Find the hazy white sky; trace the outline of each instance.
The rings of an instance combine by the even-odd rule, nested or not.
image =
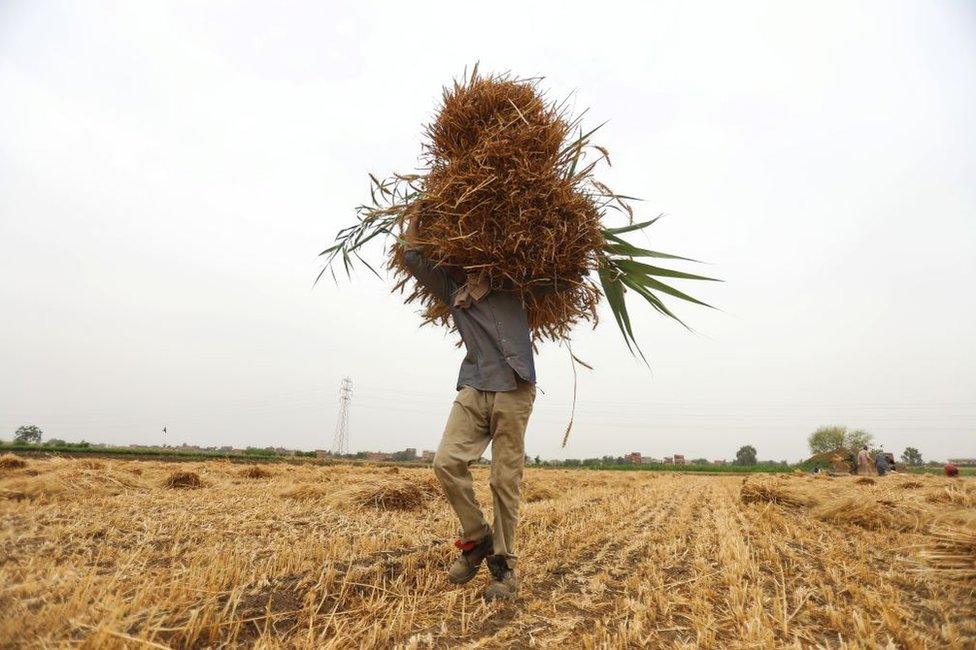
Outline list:
[[[116,2],[2,1],[0,10],[0,438],[31,421],[52,437],[107,442],[219,444],[328,448],[334,435],[339,381],[347,373],[355,382],[350,436],[353,449],[435,448],[448,413],[461,353],[440,330],[418,330],[418,316],[369,274],[312,288],[319,253],[368,196],[367,171],[383,174],[416,166],[422,123],[430,119],[441,87],[477,59],[484,69],[542,76],[556,98],[575,90],[576,109],[590,108],[590,124],[610,120],[600,136],[615,164],[603,177],[614,189],[646,198],[641,217],[667,213],[650,234],[655,247],[706,260],[726,284],[692,288],[724,311],[681,308],[697,335],[663,320],[634,300],[635,327],[654,371],[629,356],[609,314],[595,331],[579,330],[573,350],[596,368],[581,375],[576,428],[566,451],[558,448],[572,398],[567,350],[547,344],[537,359],[541,392],[527,436],[527,452],[550,458],[639,452],[729,458],[746,442],[763,458],[796,460],[806,454],[805,436],[820,423],[867,427],[889,451],[917,445],[926,457],[976,456],[976,128],[976,8],[971,2],[647,3]]]

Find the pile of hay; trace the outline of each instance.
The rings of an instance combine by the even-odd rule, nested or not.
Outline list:
[[[316,500],[325,497],[328,492],[324,486],[318,484],[300,483],[281,492],[280,496],[284,498],[300,501],[307,501]]]
[[[956,485],[952,485],[938,491],[926,495],[925,500],[930,503],[934,503],[951,504],[963,507],[976,507],[976,491],[965,489]]]
[[[176,489],[194,489],[202,487],[203,484],[199,476],[195,472],[177,471],[171,474],[163,481],[162,486],[167,488]]]
[[[526,481],[521,486],[521,497],[524,502],[531,503],[540,501],[553,499],[558,496],[558,492],[551,487],[547,485],[533,481]]]
[[[402,479],[381,481],[369,484],[355,491],[353,495],[353,502],[359,507],[369,507],[381,510],[415,510],[421,508],[426,500],[425,494],[417,484],[411,481]]]
[[[423,476],[416,480],[417,487],[429,498],[441,498],[444,494],[441,484],[433,474],[429,472],[425,472]]]
[[[872,485],[876,484],[876,480],[872,478],[868,477],[858,477],[854,482],[860,485]]]
[[[847,449],[840,448],[829,452],[823,452],[812,456],[802,463],[802,467],[809,470],[815,468],[826,469],[838,474],[844,474],[849,473],[852,469],[850,458],[851,454]]]
[[[252,479],[257,479],[266,478],[272,476],[272,473],[257,465],[249,465],[247,468],[240,472],[241,477]]]
[[[27,465],[26,461],[11,453],[7,453],[0,456],[0,469],[4,470],[25,468]]]
[[[436,264],[483,274],[492,289],[516,291],[523,295],[531,329],[536,338],[563,339],[578,321],[595,321],[599,290],[586,276],[598,267],[598,254],[604,243],[598,197],[587,190],[589,177],[581,172],[571,173],[577,151],[572,147],[574,123],[566,117],[563,107],[541,95],[536,80],[516,80],[507,75],[479,76],[476,72],[464,81],[444,90],[443,102],[435,121],[427,127],[423,158],[428,171],[419,184],[423,193],[411,203],[404,216],[419,219],[420,249],[425,257]],[[407,300],[419,300],[425,307],[426,320],[450,325],[446,306],[424,286],[414,286]],[[403,248],[395,246],[389,265],[400,277],[400,287],[411,277],[403,261]],[[537,290],[558,284],[566,289],[542,297]]]
[[[902,489],[916,489],[924,487],[922,482],[916,481],[908,481],[901,483],[898,487]]]
[[[896,503],[888,500],[876,500],[859,496],[841,498],[824,505],[814,511],[813,515],[822,521],[838,524],[851,524],[872,530],[916,531],[924,527],[921,511],[913,505],[905,502]]]
[[[927,566],[929,570],[943,576],[963,580],[976,580],[976,527],[943,526],[932,530],[931,534],[933,539],[920,553],[920,557]]]
[[[760,483],[745,482],[740,489],[740,498],[743,503],[772,503],[789,507],[800,507],[812,505],[814,501],[811,497],[797,493],[786,488],[770,482]]]

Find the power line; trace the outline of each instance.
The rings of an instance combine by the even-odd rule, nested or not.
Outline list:
[[[349,410],[352,394],[352,379],[348,376],[343,378],[339,391],[339,410],[333,447],[333,453],[337,455],[349,454]]]

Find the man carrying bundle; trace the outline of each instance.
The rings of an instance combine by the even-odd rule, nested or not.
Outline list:
[[[536,395],[534,361],[527,316],[519,295],[514,292],[491,291],[483,276],[471,274],[466,277],[458,270],[435,266],[417,250],[417,221],[414,217],[407,228],[404,262],[417,281],[446,304],[466,348],[457,383],[458,392],[433,463],[435,473],[460,521],[462,534],[455,544],[462,552],[448,571],[448,581],[461,585],[474,578],[486,557],[492,580],[484,594],[486,600],[514,598],[517,588],[514,547],[524,461],[524,434]],[[493,501],[493,526],[489,526],[475,498],[469,465],[479,459],[490,443],[492,451],[490,483]]]
[[[708,305],[667,284],[671,279],[714,280],[642,262],[637,258],[694,260],[633,245],[622,236],[645,229],[657,219],[634,223],[629,197],[616,194],[592,174],[598,163],[610,161],[607,150],[589,141],[594,129],[585,133],[563,103],[546,98],[535,79],[520,79],[507,74],[482,76],[476,68],[446,89],[435,120],[425,127],[421,174],[396,174],[382,181],[371,175],[371,204],[358,206],[356,224],[340,230],[333,244],[320,253],[327,259],[319,277],[340,258],[347,273],[360,257],[364,246],[400,232],[405,227],[404,238],[388,249],[388,263],[408,301],[422,304],[424,322],[457,329],[467,350],[457,383],[457,393],[433,466],[461,525],[460,556],[448,572],[450,581],[460,584],[472,579],[486,557],[493,579],[485,594],[488,600],[515,596],[515,535],[524,458],[524,435],[535,397],[534,343],[569,341],[576,324],[597,322],[597,305],[605,300],[631,353],[641,353],[628,314],[625,291],[641,297],[659,313],[678,320],[662,299],[666,295],[701,305]],[[491,443],[492,450],[491,487],[494,509],[493,527],[489,525],[475,500],[469,467]],[[627,225],[611,227],[604,220],[610,210],[627,216]],[[587,161],[587,152],[600,155]]]

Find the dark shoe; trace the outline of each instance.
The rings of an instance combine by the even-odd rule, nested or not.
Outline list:
[[[463,551],[461,555],[457,558],[448,571],[448,580],[455,584],[463,584],[471,580],[477,573],[483,560],[493,552],[493,539],[491,533],[476,541],[465,543],[458,540],[454,544]]]
[[[486,589],[484,593],[484,600],[489,601],[501,599],[512,599],[516,596],[518,583],[513,570],[508,565],[505,557],[500,555],[492,555],[487,558],[488,566],[492,576],[492,581]]]

